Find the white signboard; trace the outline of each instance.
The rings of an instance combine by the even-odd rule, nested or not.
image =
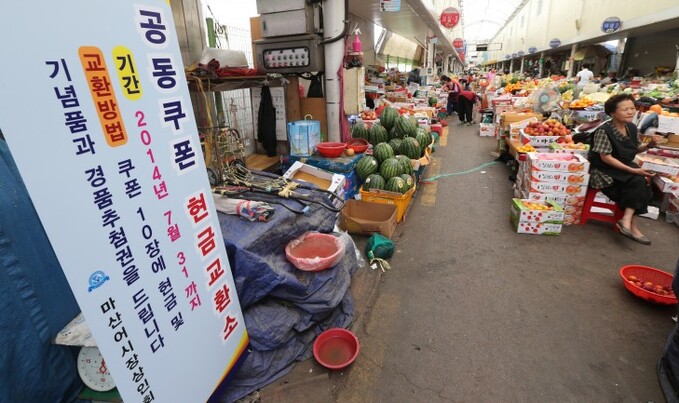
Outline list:
[[[241,358],[249,342],[223,242],[221,230],[211,196],[169,3],[161,0],[74,0],[67,2],[14,1],[0,14],[3,60],[21,64],[0,63],[0,125],[46,231],[75,296],[125,402],[206,402]],[[21,16],[29,16],[35,26],[49,27],[48,31],[27,31]]]

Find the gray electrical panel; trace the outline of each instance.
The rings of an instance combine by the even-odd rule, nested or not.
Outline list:
[[[304,0],[257,0],[257,10],[260,15],[261,33],[264,38],[310,34],[314,34],[320,32],[320,15],[318,6],[310,4]]]
[[[261,69],[269,73],[298,73],[318,71],[324,71],[324,59],[323,46],[319,45],[320,37],[316,35],[300,35],[294,37],[272,38],[255,41],[255,49],[256,65]]]

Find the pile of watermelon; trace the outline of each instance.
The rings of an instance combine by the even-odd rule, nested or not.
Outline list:
[[[366,139],[372,144],[373,150],[372,155],[364,155],[359,161],[356,168],[357,173],[364,182],[362,190],[379,189],[404,194],[414,186],[414,171],[412,166],[411,159],[418,159],[424,156],[426,148],[432,143],[433,139],[431,132],[423,128],[419,127],[415,119],[399,115],[396,109],[385,106],[380,117],[380,124],[374,124],[369,128],[362,122],[356,124],[352,129],[352,137]]]

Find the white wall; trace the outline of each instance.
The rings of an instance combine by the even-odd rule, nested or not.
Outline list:
[[[549,49],[549,43],[552,38],[560,39],[562,46],[598,38],[604,41],[608,35],[601,31],[601,24],[607,17],[616,16],[622,20],[621,31],[679,17],[679,0],[646,0],[642,2],[635,0],[529,0],[517,14],[496,36],[491,42],[502,43],[502,51],[489,52],[487,60],[504,61],[504,55],[523,51],[527,53],[529,47],[534,46],[541,50]]]

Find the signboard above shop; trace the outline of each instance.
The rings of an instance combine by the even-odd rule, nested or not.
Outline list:
[[[561,43],[560,39],[556,38],[555,38],[550,41],[549,46],[552,48],[558,48],[561,44]]]
[[[461,38],[455,38],[452,43],[454,48],[457,49],[462,49],[464,46],[464,40]]]
[[[401,0],[380,0],[380,11],[387,12],[399,12],[401,8]]]
[[[607,17],[602,23],[601,30],[605,33],[613,33],[620,29],[622,24],[620,18],[616,17]]]
[[[528,53],[531,54],[536,53],[537,51],[537,47],[532,46],[528,48]]]
[[[460,15],[459,10],[453,7],[448,8],[444,9],[440,17],[440,22],[443,27],[449,29],[454,28],[458,23],[460,19]]]
[[[26,1],[12,2],[11,13],[0,13],[0,35],[11,40],[3,42],[3,58],[21,62],[22,75],[31,79],[18,80],[11,63],[0,64],[0,120],[5,137],[47,235],[104,360],[96,370],[110,374],[125,403],[215,401],[245,355],[248,337],[207,176],[170,5],[162,0],[71,1],[65,3]],[[32,35],[15,35],[26,28],[19,15],[29,16],[35,26],[50,27],[50,35],[41,35],[38,47]]]

